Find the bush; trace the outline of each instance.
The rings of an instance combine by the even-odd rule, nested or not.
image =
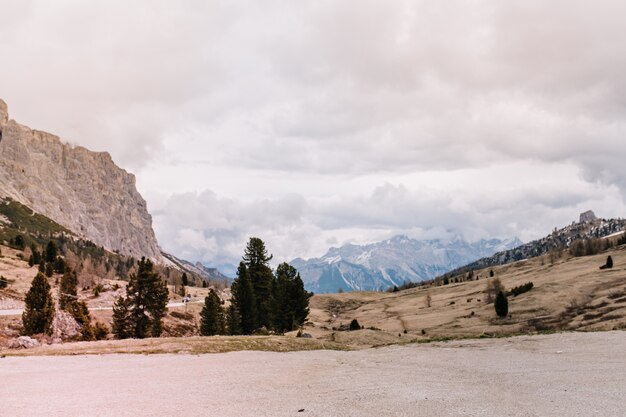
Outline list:
[[[350,331],[356,330],[360,330],[361,328],[361,326],[356,318],[352,320],[349,327]]]
[[[515,287],[506,293],[507,296],[513,295],[514,297],[521,294],[529,291],[533,288],[534,284],[532,282],[528,282],[528,283]]]
[[[4,276],[0,276],[0,289],[6,288],[8,285],[8,281]]]
[[[508,312],[508,301],[506,296],[504,292],[503,291],[499,291],[496,297],[494,304],[495,309],[496,313],[499,317],[503,317],[507,316]]]
[[[97,322],[94,329],[95,336],[96,340],[104,340],[108,337],[109,329],[107,325],[103,323],[99,322]]]

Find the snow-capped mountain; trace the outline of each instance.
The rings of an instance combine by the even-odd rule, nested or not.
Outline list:
[[[307,289],[319,293],[336,292],[340,289],[345,290],[375,290],[401,284],[407,281],[418,281],[427,280],[486,256],[521,245],[518,238],[504,240],[494,239],[468,242],[458,237],[451,240],[417,240],[400,235],[384,241],[361,246],[349,244],[338,248],[331,248],[323,257],[307,260],[297,258],[290,263],[299,271]]]

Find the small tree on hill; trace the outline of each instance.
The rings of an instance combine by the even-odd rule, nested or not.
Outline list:
[[[69,269],[68,268],[60,280],[59,295],[58,299],[59,301],[59,307],[65,311],[67,305],[76,300],[77,300],[77,289],[78,281],[77,276],[75,272]]]
[[[188,277],[186,273],[184,271],[181,279],[183,287],[184,286],[188,286],[189,284]]]
[[[613,261],[611,256],[609,254],[608,258],[607,256],[606,267],[609,269],[613,267]]]
[[[361,329],[361,327],[357,319],[356,318],[352,320],[349,326],[350,331],[359,330]]]
[[[496,297],[494,304],[495,309],[496,313],[499,317],[503,317],[507,316],[508,312],[508,301],[506,296],[503,291],[499,291]]]
[[[225,325],[224,320],[224,312],[221,304],[221,300],[217,294],[212,288],[205,299],[205,304],[200,314],[201,318],[200,329],[200,334],[204,336],[211,336],[221,334],[223,334]]]
[[[30,288],[25,298],[25,308],[22,315],[23,331],[24,335],[30,335],[39,333],[52,334],[52,324],[54,316],[54,304],[52,296],[50,292],[50,286],[43,274],[38,273],[33,280]]]
[[[49,241],[46,247],[45,256],[45,261],[50,263],[54,263],[57,257],[57,249],[56,245],[53,241]]]

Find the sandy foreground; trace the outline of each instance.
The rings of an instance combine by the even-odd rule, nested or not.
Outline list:
[[[201,355],[178,354],[156,355],[102,355],[35,357],[5,357],[0,359],[0,415],[5,416],[595,416],[625,416],[626,410],[626,331],[593,333],[570,333],[541,336],[524,336],[501,339],[466,340],[425,345],[394,346],[356,351],[316,351],[281,353],[265,352],[237,352]]]

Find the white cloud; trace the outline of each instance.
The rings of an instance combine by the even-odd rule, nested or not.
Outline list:
[[[409,1],[221,2],[98,2],[25,0],[18,2],[0,0],[0,96],[8,102],[14,119],[96,150],[109,150],[117,162],[137,174],[139,187],[153,210],[157,234],[162,246],[190,259],[217,262],[238,257],[247,236],[257,234],[270,242],[278,256],[316,255],[330,244],[372,240],[399,232],[428,236],[456,231],[471,236],[516,234],[523,238],[535,237],[575,216],[578,210],[592,208],[606,217],[624,213],[626,140],[625,27],[622,22],[626,7],[622,1],[601,0],[595,2],[462,0],[450,2]]]

